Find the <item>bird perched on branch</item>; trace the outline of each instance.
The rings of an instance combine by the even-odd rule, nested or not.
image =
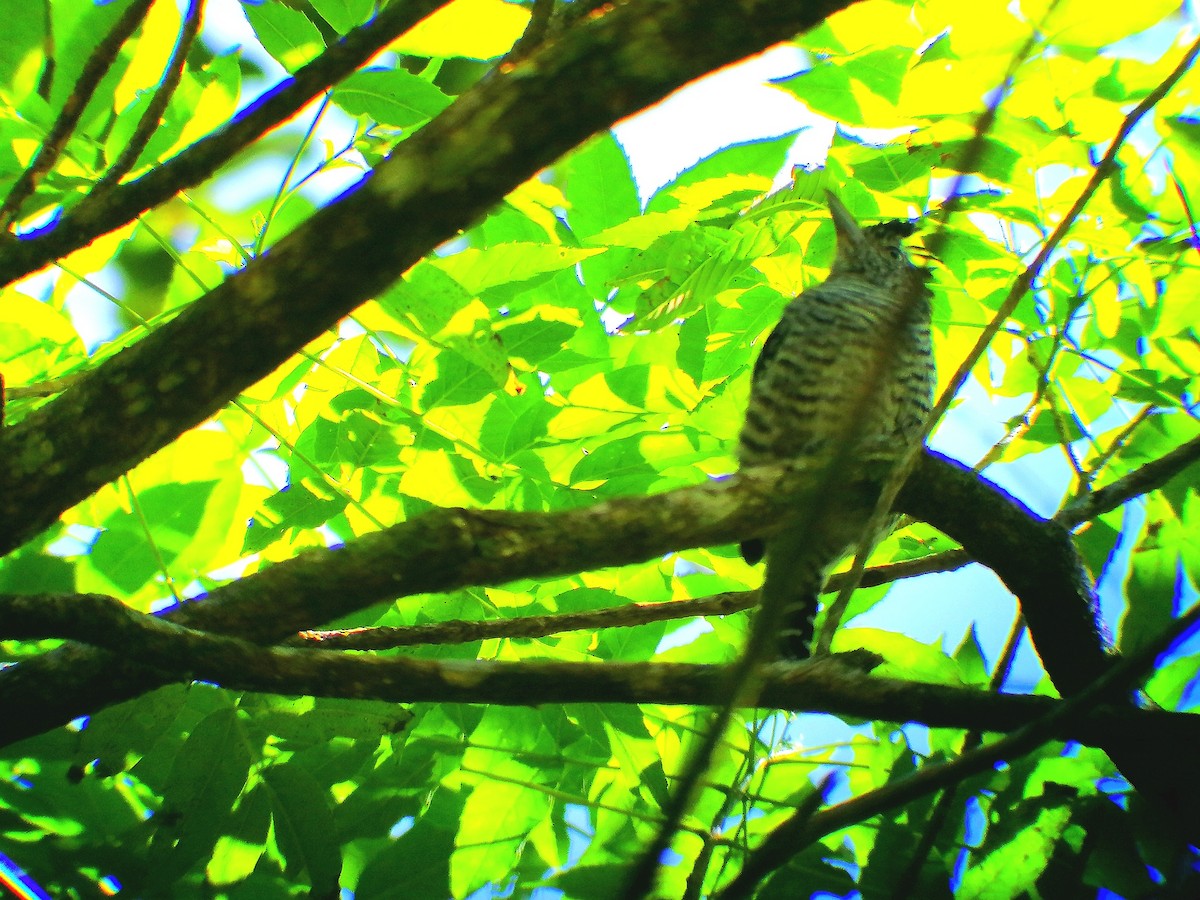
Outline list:
[[[827,200],[836,232],[836,255],[827,279],[791,300],[754,366],[750,399],[737,453],[742,467],[794,459],[817,467],[819,487],[798,499],[796,524],[764,540],[754,538],[741,544],[744,558],[753,564],[766,555],[768,574],[759,614],[776,616],[780,656],[799,660],[808,657],[819,593],[829,569],[862,538],[883,483],[907,446],[917,439],[930,408],[935,379],[930,337],[930,295],[926,270],[913,266],[901,242],[915,231],[912,223],[892,220],[862,228],[831,192]]]

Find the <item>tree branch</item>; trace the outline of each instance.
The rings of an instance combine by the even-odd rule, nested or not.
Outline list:
[[[660,97],[686,80],[800,30],[847,3],[795,5],[651,0],[601,13],[505,72],[484,81],[407,142],[369,179],[280,242],[272,252],[186,310],[178,319],[91,373],[53,402],[6,431],[7,458],[0,473],[0,545],[9,550],[49,524],[53,517],[204,418],[431,249],[479,216],[502,195],[592,132]],[[173,620],[267,644],[388,597],[644,559],[680,547],[726,542],[756,531],[782,512],[752,488],[736,500],[707,484],[669,502],[657,496],[552,515],[442,510],[332,552],[316,551],[247,578],[175,613]],[[899,506],[960,539],[968,553],[993,567],[1020,598],[1047,670],[1065,692],[1086,684],[1109,666],[1091,609],[1091,595],[1066,531],[943,460],[927,457],[902,494]],[[14,740],[162,684],[165,675],[107,653],[73,646],[0,672],[0,709],[15,726]],[[665,60],[650,74],[638,61],[651,58]]]
[[[814,474],[796,465],[752,469],[729,479],[650,497],[621,499],[557,513],[521,513],[443,509],[365,537],[336,551],[314,550],[218,589],[204,602],[188,603],[168,615],[175,623],[268,644],[387,598],[635,562],[683,548],[727,543],[762,530],[762,523],[788,522],[786,499],[800,493]],[[1066,528],[1038,517],[1009,495],[959,464],[927,451],[899,496],[899,508],[932,524],[961,542],[966,551],[993,570],[1018,597],[1045,668],[1064,695],[1078,692],[1105,674],[1114,661],[1096,625],[1090,588]],[[72,645],[0,672],[0,715],[12,724],[8,740],[17,740],[167,683],[169,675],[107,652]],[[1183,776],[1191,759],[1162,760],[1158,747],[1190,744],[1148,742],[1145,729],[1110,731],[1102,745],[1130,781],[1190,834],[1200,834],[1200,779]],[[884,705],[873,712],[888,716]]]
[[[1099,489],[1076,498],[1057,513],[1054,519],[1065,527],[1074,527],[1120,506],[1129,500],[1158,488],[1200,459],[1200,435],[1157,459],[1147,463],[1123,477]]]
[[[652,603],[631,603],[578,613],[567,613],[478,621],[455,620],[426,625],[393,627],[379,626],[332,631],[304,630],[288,644],[326,649],[379,650],[418,645],[463,643],[500,638],[533,638],[571,631],[635,626],[657,622],[701,616],[734,614],[753,607],[757,601],[757,591],[725,592],[705,598]]]
[[[780,498],[802,489],[808,472],[777,466],[748,471],[729,479],[650,497],[622,499],[556,513],[516,513],[441,509],[353,542],[338,550],[313,550],[214,590],[205,599],[187,603],[165,615],[170,621],[215,633],[230,634],[260,644],[273,644],[381,601],[400,597],[637,562],[687,547],[727,544],[787,517]],[[1048,606],[1049,614],[1034,614],[1036,646],[1044,655],[1061,618],[1094,641],[1058,639],[1068,653],[1077,643],[1096,668],[1108,666],[1092,618],[1058,612],[1060,607],[1087,607],[1089,594],[1071,564],[1076,557],[1063,528],[1038,520],[1005,494],[957,464],[927,453],[901,496],[901,508],[936,525],[996,569],[1011,587],[1029,594],[1022,607]],[[0,671],[0,714],[9,725],[9,740],[30,736],[151,689],[165,681],[161,676],[122,657],[85,647],[69,646]],[[1052,676],[1072,683],[1073,660],[1069,655]],[[1059,575],[1043,582],[1034,566]],[[1053,534],[1048,550],[1038,551],[1047,530]],[[1055,546],[1066,559],[1053,563]]]
[[[143,615],[104,595],[77,595],[69,605],[56,596],[0,596],[6,636],[22,639],[69,637],[127,655],[134,653],[143,665],[154,667],[162,681],[202,679],[236,690],[403,702],[471,702],[510,705],[589,702],[707,705],[728,676],[727,667],[690,664],[519,662],[441,660],[364,656],[334,651],[260,647],[244,640],[193,630],[158,617]],[[1004,695],[869,676],[845,665],[837,657],[803,663],[775,663],[763,668],[765,681],[759,701],[772,708],[824,712],[879,720],[924,722],[933,727],[973,728],[983,731],[1008,731],[1019,728],[1061,706],[1061,702],[1045,697]],[[1200,716],[1099,705],[1084,722],[1048,735],[1100,745],[1114,728],[1134,729],[1178,741],[1200,741]]]
[[[416,645],[464,643],[496,638],[532,638],[570,631],[635,626],[656,622],[713,615],[729,615],[752,608],[757,603],[758,591],[736,591],[700,598],[653,603],[630,603],[579,613],[563,613],[495,620],[473,621],[455,620],[419,626],[380,626],[332,631],[305,630],[288,642],[293,645],[318,647],[326,649],[380,650]],[[952,550],[917,559],[874,567],[866,570],[860,584],[869,587],[930,573],[951,571],[971,562],[963,550]],[[830,579],[825,592],[836,591],[846,573],[838,573]]]
[[[998,487],[955,463],[930,468],[928,453],[917,469],[922,477],[910,477],[899,497],[900,508],[953,536],[972,557],[992,569],[1018,599],[1042,664],[1063,697],[1077,694],[1104,676],[1118,658],[1108,652],[1108,640],[1100,633],[1093,591],[1067,529],[1055,521],[1043,519]],[[1200,839],[1200,777],[1194,757],[1177,744],[1153,745],[1136,732],[1115,731],[1101,745],[1126,778],[1148,799],[1175,830],[1194,842]],[[1164,758],[1163,747],[1178,748]]]
[[[1055,685],[1064,696],[1079,691],[1106,671],[1112,660],[1097,623],[1093,593],[1068,531],[1062,526],[1038,516],[1016,498],[959,463],[927,452],[897,498],[900,509],[957,539],[971,557],[992,570],[1020,601],[1035,647]]]
[[[141,22],[147,13],[151,0],[134,0],[125,10],[110,32],[100,40],[84,65],[77,81],[68,95],[58,116],[48,132],[31,164],[25,169],[0,207],[0,230],[5,250],[16,245],[7,229],[19,215],[21,206],[57,161],[99,84],[108,72],[121,47]]]
[[[100,236],[122,226],[186,188],[204,182],[235,155],[270,130],[293,116],[318,93],[341,80],[410,28],[444,4],[447,0],[396,0],[370,22],[350,32],[342,40],[237,113],[226,126],[202,138],[171,159],[132,182],[117,187],[99,204],[82,204],[66,213],[56,224],[21,240],[4,244],[0,254],[0,286],[6,285],[88,244]]]
[[[177,623],[262,644],[274,643],[384,600],[411,595],[643,561],[681,548],[728,543],[766,522],[786,518],[779,492],[781,485],[803,485],[812,474],[801,468],[774,466],[658,496],[622,499],[556,513],[524,513],[439,509],[350,543],[338,550],[313,550],[216,589],[203,601],[187,603],[164,616]],[[162,675],[112,654],[78,646],[69,646],[0,671],[0,716],[6,716],[10,741],[34,734],[163,684]]]

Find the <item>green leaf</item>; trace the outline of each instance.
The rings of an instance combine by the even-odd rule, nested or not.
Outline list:
[[[640,203],[629,161],[624,150],[610,132],[603,132],[555,167],[555,174],[561,181],[568,206],[568,221],[572,231],[582,242],[603,230],[639,215]]]
[[[435,85],[402,69],[384,69],[371,68],[357,71],[341,82],[334,90],[332,96],[334,102],[351,115],[364,115],[379,123],[401,128],[412,128],[434,117],[449,105],[450,99]]]
[[[330,800],[324,788],[301,765],[271,765],[262,772],[263,782],[267,789],[270,802],[274,837],[285,862],[285,873],[293,884],[302,872],[306,874],[314,895],[326,895],[337,890],[342,863],[336,838],[336,827],[330,811]]]
[[[896,110],[905,74],[913,59],[912,49],[903,47],[891,47],[864,52],[854,57],[826,60],[800,75],[777,82],[780,88],[794,95],[814,111],[849,125],[879,128],[906,124]]]
[[[253,873],[266,851],[271,823],[270,803],[267,790],[260,783],[242,795],[230,819],[228,832],[219,837],[205,871],[206,876],[211,883],[217,886],[232,885],[245,880]]]
[[[696,215],[734,193],[740,194],[738,210],[743,211],[748,201],[744,193],[753,186],[756,196],[767,192],[773,179],[780,173],[799,131],[793,131],[774,137],[729,145],[689,166],[674,179],[656,192],[647,205],[647,213],[665,211],[681,206]]]
[[[21,0],[0,0],[0,14],[5,24],[5,40],[0,42],[0,80],[7,84],[18,75],[29,54],[40,49],[45,29],[45,12]],[[22,86],[26,92],[34,87],[30,79],[34,72],[26,72],[26,83]]]
[[[385,897],[403,884],[406,896],[418,900],[442,900],[453,895],[450,883],[450,860],[455,849],[454,840],[462,813],[462,797],[444,786],[434,789],[426,807],[408,830],[396,839],[385,844],[371,856],[364,867],[355,887],[357,897]]]
[[[158,824],[151,847],[171,848],[170,863],[154,873],[154,882],[160,885],[169,885],[193,864],[210,856],[217,840],[227,827],[230,812],[247,779],[252,758],[234,708],[223,708],[215,711],[202,720],[187,737],[175,758],[163,792],[162,808],[155,819]]]
[[[302,13],[273,0],[259,5],[243,4],[247,18],[264,49],[288,71],[294,72],[313,59],[324,49],[324,41],[317,27]]]
[[[644,493],[658,478],[656,470],[647,462],[640,449],[636,439],[624,438],[606,442],[591,450],[577,463],[571,472],[571,484],[582,485],[606,494]]]
[[[442,351],[437,358],[437,377],[427,385],[422,395],[423,406],[427,409],[443,406],[457,406],[475,403],[494,392],[501,386],[501,382],[477,363],[454,351]]]
[[[317,527],[326,523],[344,510],[348,501],[344,496],[334,494],[320,495],[307,485],[296,483],[268,498],[256,512],[246,532],[244,547],[246,552],[258,552],[291,531]]]
[[[480,430],[481,445],[497,458],[503,460],[513,460],[516,455],[539,445],[547,437],[548,425],[554,414],[539,395],[527,392],[515,397],[507,395],[498,396],[489,407]],[[522,465],[522,474],[529,474]]]
[[[312,0],[313,8],[338,32],[344,34],[354,28],[365,23],[370,19],[375,7],[375,0]]]
[[[876,629],[849,627],[838,631],[834,638],[833,647],[834,653],[861,647],[883,655],[885,663],[878,673],[934,684],[960,686],[962,682],[958,667],[941,649],[939,639],[931,645],[926,645],[906,636]]]
[[[995,848],[965,873],[956,896],[976,898],[1015,898],[1027,895],[1037,882],[1071,821],[1070,807],[1064,803],[1054,803],[1052,798],[1039,798],[1021,813],[1027,824],[1002,845]]]
[[[550,815],[553,805],[549,797],[531,781],[537,777],[536,771],[513,760],[502,762],[497,760],[488,768],[490,777],[480,781],[467,797],[450,864],[452,896],[466,896],[488,883],[501,884],[508,878],[517,857],[531,849],[525,846],[527,835]]]
[[[213,493],[216,483],[209,481],[156,485],[138,492],[137,502],[143,522],[133,519],[126,513],[115,514],[105,525],[105,531],[95,543],[90,559],[94,571],[123,593],[133,593],[161,572],[164,565],[169,567],[195,536],[195,530],[203,517],[205,507]],[[153,541],[147,541],[147,527],[153,531]]]
[[[1173,620],[1177,605],[1180,601],[1178,576],[1180,560],[1179,548],[1182,537],[1179,521],[1159,497],[1151,497],[1146,505],[1146,520],[1130,558],[1130,574],[1126,586],[1128,606],[1121,621],[1120,646],[1123,652],[1132,652],[1161,633]]]
[[[1116,0],[1099,0],[1085,3],[1074,0],[1049,7],[1050,11],[1040,27],[1054,43],[1091,49],[1105,46],[1147,28],[1176,11],[1177,6],[1169,0],[1151,0],[1132,8]],[[1046,0],[1024,0],[1021,5],[1031,18],[1040,18],[1043,10],[1047,8]]]
[[[501,326],[498,332],[510,359],[516,363],[530,369],[541,368],[542,363],[562,350],[577,331],[579,326],[569,321],[536,315]],[[553,314],[555,310],[547,309],[546,314]]]
[[[511,243],[493,246],[485,250],[468,249],[436,261],[436,266],[473,294],[478,294],[491,288],[529,281],[571,267],[584,260],[601,252],[599,248],[571,248],[550,244]]]
[[[338,738],[362,741],[376,741],[382,736],[400,732],[412,718],[412,713],[395,704],[379,701],[345,700],[337,698],[305,698],[289,701],[286,708],[276,708],[262,715],[254,716],[251,723],[253,727],[281,739],[288,749],[296,750],[326,744]]]

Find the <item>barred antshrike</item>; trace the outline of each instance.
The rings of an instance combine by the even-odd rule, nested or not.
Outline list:
[[[930,339],[930,295],[926,271],[913,265],[900,242],[915,230],[910,222],[889,221],[863,228],[831,192],[827,199],[836,232],[836,255],[827,279],[793,299],[762,349],[754,368],[750,399],[737,453],[742,467],[795,459],[819,467],[825,484],[803,505],[809,512],[795,526],[807,532],[776,535],[765,540],[767,566],[787,566],[787,587],[778,598],[764,589],[762,604],[779,604],[779,653],[783,658],[802,659],[808,656],[818,595],[829,569],[861,539],[884,481],[908,445],[917,438],[930,407],[935,378]],[[752,564],[764,556],[764,540],[752,539],[742,543],[742,555]]]

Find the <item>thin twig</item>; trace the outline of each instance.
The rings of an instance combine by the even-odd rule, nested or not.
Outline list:
[[[591,611],[484,621],[454,620],[425,625],[403,626],[378,626],[327,631],[305,630],[287,643],[294,645],[346,650],[381,650],[418,645],[466,643],[492,639],[534,638],[572,631],[635,626],[657,622],[714,615],[731,615],[753,607],[759,598],[756,590],[721,593],[707,597],[656,603],[628,603]],[[913,560],[870,568],[865,573],[860,585],[870,587],[932,573],[952,571],[972,562],[969,555],[961,548]],[[844,572],[831,577],[825,591],[834,591],[844,577]]]
[[[416,645],[466,643],[491,639],[533,638],[571,631],[618,627],[631,627],[662,621],[700,616],[733,614],[752,607],[757,602],[757,593],[752,591],[722,593],[705,598],[655,603],[632,603],[585,612],[523,617],[512,619],[469,621],[458,620],[418,626],[357,628],[335,631],[303,631],[289,644],[320,647],[325,649],[379,650]]]
[[[152,0],[133,0],[113,27],[112,31],[101,40],[84,65],[78,80],[67,97],[63,107],[31,163],[18,179],[0,209],[0,231],[7,230],[17,216],[21,206],[57,161],[88,103],[116,57],[121,47],[145,16]]]
[[[72,209],[53,227],[23,241],[6,245],[0,255],[0,286],[7,284],[85,245],[190,187],[205,181],[227,161],[271,129],[295,115],[312,97],[344,78],[415,24],[445,4],[448,0],[396,0],[369,22],[355,29],[295,73],[237,112],[225,126],[203,137],[166,162],[132,181],[115,186],[102,205]],[[137,0],[145,6],[150,0]]]
[[[1108,447],[1101,451],[1094,462],[1090,465],[1086,481],[1081,490],[1088,493],[1099,474],[1125,445],[1135,431],[1155,412],[1156,408],[1153,404],[1145,404],[1118,433],[1110,443]],[[1081,498],[1075,496],[1071,502]]]
[[[131,170],[160,124],[161,117],[182,78],[187,55],[200,28],[203,10],[203,0],[190,0],[181,29],[170,59],[165,68],[158,89],[144,111],[129,141],[110,168],[97,183],[84,202],[97,202]]]
[[[296,170],[303,154],[308,148],[331,101],[331,95],[327,93],[323,97],[303,136],[295,148],[280,181],[278,190],[273,193],[270,206],[264,217],[263,225],[256,236],[251,256],[260,256],[265,246],[269,229],[285,199],[290,181]]]
[[[1200,435],[1157,459],[1149,462],[1116,481],[1090,493],[1077,498],[1060,510],[1054,518],[1056,522],[1070,529],[1120,506],[1127,501],[1157,488],[1200,459]]]

